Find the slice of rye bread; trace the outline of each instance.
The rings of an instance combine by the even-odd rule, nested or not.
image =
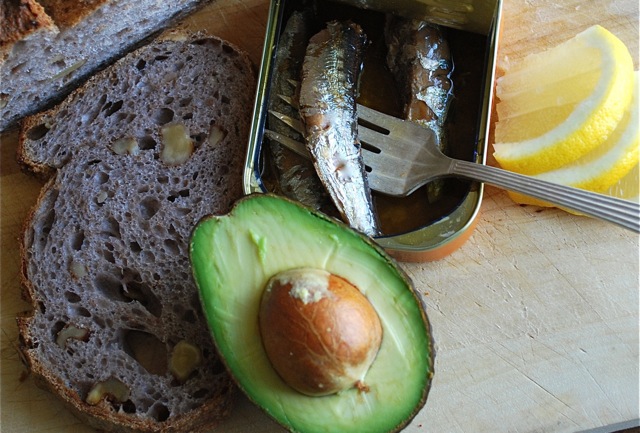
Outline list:
[[[25,295],[35,309],[17,318],[23,359],[38,384],[54,392],[82,419],[100,430],[126,432],[206,432],[228,414],[236,390],[215,350],[201,307],[191,272],[188,249],[191,230],[203,215],[226,213],[242,193],[242,176],[255,87],[255,71],[247,55],[225,41],[204,35],[174,36],[168,40],[158,40],[124,57],[89,80],[55,108],[26,119],[20,134],[18,161],[39,176],[51,175],[27,221],[22,242],[22,277]],[[192,353],[193,372],[171,361],[173,355]]]
[[[0,132],[16,124],[18,119],[41,110],[59,101],[74,88],[96,71],[133,49],[151,35],[170,26],[180,18],[207,4],[210,0],[0,0],[0,89]]]

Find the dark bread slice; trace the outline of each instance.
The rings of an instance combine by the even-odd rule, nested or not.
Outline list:
[[[41,110],[60,100],[89,76],[134,48],[152,35],[173,25],[180,18],[207,4],[209,0],[0,0],[0,89],[0,132],[16,124],[18,119]]]
[[[23,166],[40,174],[52,174],[26,223],[22,245],[22,276],[25,295],[35,309],[18,318],[22,354],[36,381],[62,398],[77,415],[96,428],[109,431],[195,432],[208,430],[229,413],[235,389],[216,352],[201,309],[189,262],[188,241],[195,222],[208,213],[224,214],[242,194],[242,177],[255,85],[255,73],[247,55],[217,37],[195,36],[158,41],[133,52],[92,78],[55,108],[26,120],[17,155]],[[168,367],[177,347],[201,351],[202,361],[186,379],[177,377]],[[193,143],[193,153],[181,151],[180,140],[169,137],[168,130],[184,140],[183,127]],[[187,160],[169,162],[165,150],[173,149]],[[107,388],[94,402],[92,388],[97,384]]]

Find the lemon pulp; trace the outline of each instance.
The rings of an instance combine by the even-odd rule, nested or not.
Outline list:
[[[593,26],[563,43],[546,51],[528,56],[519,64],[509,69],[496,83],[496,95],[499,101],[496,106],[498,117],[495,130],[494,157],[503,168],[525,174],[536,174],[554,170],[578,160],[604,143],[621,121],[631,102],[634,77],[632,57],[624,43],[601,26]]]
[[[616,128],[602,144],[576,161],[554,170],[532,176],[551,182],[575,187],[628,199],[638,196],[638,178],[637,167],[634,174],[634,167],[638,166],[640,155],[640,87],[638,71],[636,72],[631,104]],[[511,197],[519,203],[551,206],[547,203],[516,193],[510,193]],[[623,178],[624,182],[620,183]]]

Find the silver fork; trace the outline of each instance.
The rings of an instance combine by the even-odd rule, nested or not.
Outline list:
[[[570,210],[604,220],[640,234],[640,204],[605,195],[553,183],[478,163],[448,157],[440,151],[435,134],[428,128],[381,113],[358,104],[357,111],[359,120],[358,133],[362,146],[363,159],[368,169],[368,181],[371,189],[393,196],[406,196],[424,184],[437,178],[454,176],[482,182],[539,199]],[[305,145],[281,134],[265,129],[264,134],[303,156],[310,157]],[[273,115],[304,135],[304,126],[301,121],[271,110]],[[295,105],[290,98],[280,97],[289,103]]]

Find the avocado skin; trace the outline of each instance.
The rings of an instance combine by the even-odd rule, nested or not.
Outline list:
[[[228,215],[206,215],[196,226],[191,234],[190,255],[194,278],[199,289],[200,298],[216,347],[225,366],[240,389],[258,407],[289,431],[301,433],[342,431],[341,432],[400,432],[417,414],[426,403],[434,373],[435,347],[424,301],[416,291],[410,278],[399,266],[373,239],[356,231],[340,221],[314,210],[290,199],[272,194],[251,194],[237,201]],[[206,245],[212,249],[217,245],[209,237],[217,230],[215,226],[224,225],[226,220],[238,218],[238,214],[246,209],[251,208],[248,224],[238,231],[251,233],[251,223],[270,218],[276,224],[286,224],[287,237],[296,238],[286,218],[291,212],[302,215],[305,220],[301,225],[309,228],[332,226],[331,232],[347,238],[349,243],[356,245],[357,249],[366,249],[369,254],[386,267],[395,278],[404,281],[415,305],[414,314],[420,315],[414,319],[419,321],[424,329],[423,361],[427,368],[421,378],[422,382],[419,397],[411,410],[391,426],[387,425],[381,429],[373,422],[369,427],[358,420],[350,431],[346,424],[336,428],[336,421],[348,421],[353,424],[351,419],[333,418],[323,418],[324,425],[307,425],[307,423],[292,421],[286,413],[284,416],[264,402],[261,396],[256,394],[256,388],[264,387],[265,384],[256,385],[247,380],[237,366],[240,364],[237,359],[228,356],[229,344],[224,335],[230,329],[212,303],[217,299],[211,295],[211,281],[206,274],[225,273],[219,262],[209,259]],[[327,397],[308,397],[293,391],[287,385],[275,383],[273,377],[264,383],[272,386],[266,388],[269,393],[297,393],[300,399],[327,399]],[[264,246],[261,240],[253,239],[257,251],[255,259],[257,262],[269,260],[262,249]],[[255,329],[250,329],[240,335],[255,334],[259,339],[259,332],[256,324]],[[238,323],[238,327],[254,328],[254,323]],[[263,286],[255,287],[254,292],[262,292]],[[221,294],[225,288],[217,287],[216,290]],[[407,388],[406,384],[400,384],[399,390]],[[309,403],[309,408],[315,406],[313,402]],[[261,341],[257,343],[262,351]],[[252,263],[244,263],[248,268]],[[394,403],[381,402],[386,405]],[[248,316],[252,320],[253,313]],[[214,235],[214,241],[219,239]],[[339,393],[335,398],[341,398]]]

